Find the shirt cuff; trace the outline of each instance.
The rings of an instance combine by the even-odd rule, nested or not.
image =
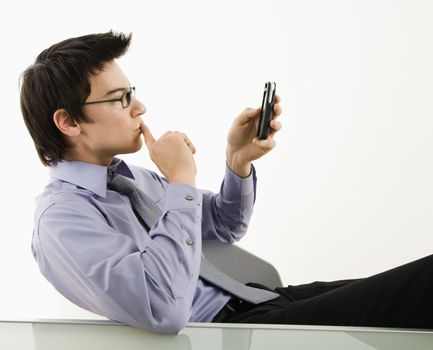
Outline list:
[[[165,212],[172,210],[188,210],[192,209],[196,210],[196,214],[201,220],[202,216],[202,192],[192,186],[186,184],[178,183],[172,183],[167,186],[165,194],[165,204],[163,210]]]
[[[236,193],[240,193],[242,197],[254,193],[254,197],[255,199],[256,176],[256,172],[255,168],[251,163],[251,171],[248,177],[243,178],[239,176],[231,170],[229,166],[226,163],[226,169],[224,181],[225,185],[228,191]]]

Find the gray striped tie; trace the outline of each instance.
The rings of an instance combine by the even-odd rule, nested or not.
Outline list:
[[[255,304],[274,299],[280,295],[264,290],[247,286],[235,280],[218,269],[211,263],[202,254],[200,270],[200,277],[240,298]],[[110,189],[128,196],[137,215],[149,230],[162,214],[161,210],[151,198],[135,186],[132,181],[121,175],[114,175],[108,186]]]

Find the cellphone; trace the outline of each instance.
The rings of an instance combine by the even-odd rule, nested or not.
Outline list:
[[[270,132],[270,123],[272,119],[275,96],[276,90],[276,82],[267,82],[265,85],[260,116],[259,121],[257,132],[257,137],[262,140],[267,138]]]

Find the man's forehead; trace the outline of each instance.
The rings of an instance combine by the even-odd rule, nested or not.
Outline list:
[[[103,65],[103,69],[90,77],[91,93],[105,94],[110,91],[117,89],[124,88],[128,88],[130,84],[129,81],[123,72],[118,64],[115,61],[111,61]]]

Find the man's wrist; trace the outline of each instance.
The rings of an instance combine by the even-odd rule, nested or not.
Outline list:
[[[231,171],[235,173],[238,177],[244,178],[248,177],[251,173],[252,169],[251,162],[242,162],[231,159],[227,159],[227,165]]]

